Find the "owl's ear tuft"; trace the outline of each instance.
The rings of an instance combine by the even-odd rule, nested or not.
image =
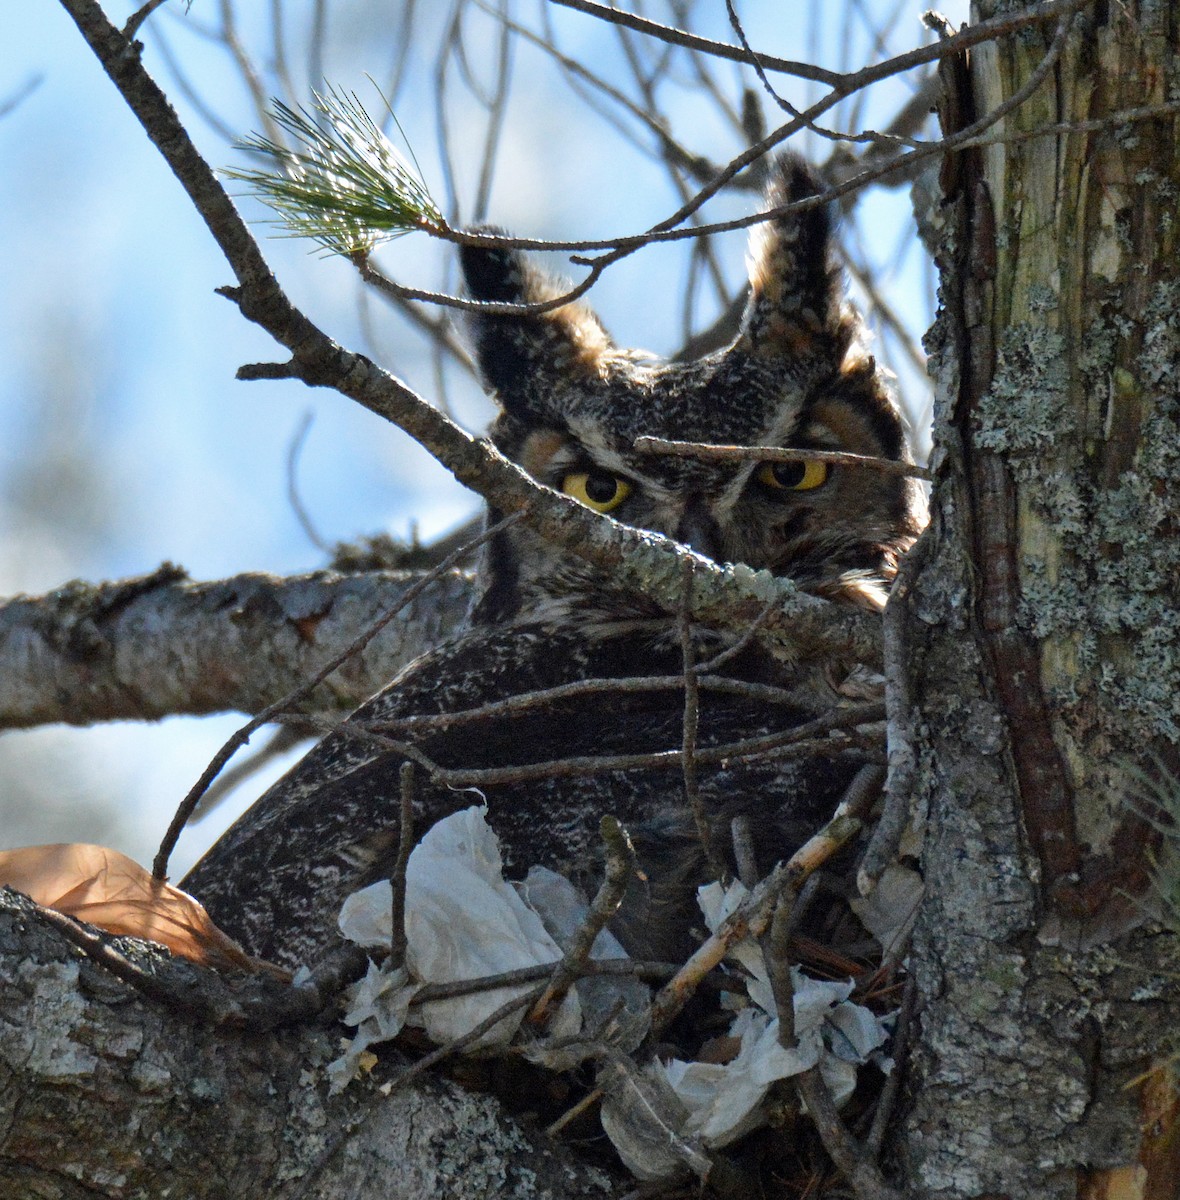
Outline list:
[[[758,356],[793,363],[810,359],[840,366],[854,341],[860,324],[846,304],[842,275],[835,253],[833,204],[823,202],[785,213],[754,226],[750,248],[750,298],[743,318],[739,347]],[[787,153],[776,159],[766,199],[766,211],[805,201],[822,194],[826,185],[801,157]]]
[[[468,312],[468,325],[483,383],[507,409],[545,396],[565,378],[599,374],[612,343],[595,314],[586,306],[575,301],[540,313],[518,315]],[[570,286],[542,271],[519,249],[490,245],[463,245],[460,249],[460,261],[468,294],[474,299],[491,303],[538,304],[560,297]],[[477,231],[501,237],[508,235],[493,227]]]
[[[463,244],[459,249],[461,266],[467,290],[472,298],[481,301],[508,303],[525,303],[531,269],[523,252],[510,247]],[[493,236],[507,236],[503,230],[495,227],[483,227],[476,232]]]

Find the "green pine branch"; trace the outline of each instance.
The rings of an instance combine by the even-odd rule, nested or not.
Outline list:
[[[275,120],[292,138],[292,147],[281,145],[258,133],[241,141],[240,148],[268,157],[275,165],[262,169],[227,169],[224,174],[245,184],[276,213],[288,236],[311,238],[330,252],[345,255],[367,254],[377,245],[415,230],[445,229],[445,220],[422,181],[416,160],[409,164],[366,112],[355,95],[329,86],[326,93],[313,92],[312,107],[293,109],[277,99],[271,102]]]

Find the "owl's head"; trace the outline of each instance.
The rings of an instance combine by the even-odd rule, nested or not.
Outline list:
[[[920,531],[924,502],[915,481],[863,468],[794,463],[704,461],[636,453],[633,443],[641,436],[721,444],[831,450],[902,460],[908,459],[903,421],[879,368],[863,348],[860,319],[848,304],[834,253],[831,207],[820,205],[756,225],[751,248],[750,295],[738,336],[727,349],[690,363],[667,363],[615,346],[590,308],[577,302],[531,317],[475,314],[469,322],[482,381],[502,410],[489,431],[496,446],[540,482],[632,527],[663,533],[718,561],[743,563],[791,578],[808,591],[873,607],[881,606],[898,560]],[[500,536],[487,553],[486,588],[476,619],[494,621],[532,615],[642,615],[643,600],[617,594],[609,579],[518,527]],[[569,289],[537,269],[522,252],[465,246],[460,255],[468,293],[477,300],[537,304]],[[816,195],[822,186],[802,160],[786,155],[777,161],[768,209]]]

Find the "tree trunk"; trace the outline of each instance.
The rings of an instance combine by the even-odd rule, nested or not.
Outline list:
[[[1175,789],[1180,696],[1180,344],[1175,215],[1179,172],[1174,111],[1134,123],[1091,125],[1113,114],[1169,101],[1179,80],[1177,16],[1171,4],[1099,5],[1059,34],[1058,56],[1040,87],[993,130],[1001,138],[944,166],[943,311],[931,338],[939,386],[933,518],[925,560],[909,598],[909,653],[920,723],[915,810],[925,818],[926,901],[912,955],[924,1003],[907,1121],[899,1145],[911,1185],[927,1197],[1171,1197],[1180,1176],[1171,1073],[1160,1066],[1180,1025],[1176,936],[1144,923],[1152,830],[1133,811],[1146,775]],[[1050,50],[1055,31],[1048,28],[979,48],[958,70],[947,112],[960,127],[1018,94]],[[988,0],[980,17],[1026,7]]]

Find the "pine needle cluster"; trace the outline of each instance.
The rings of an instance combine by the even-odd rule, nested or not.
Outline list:
[[[264,156],[275,165],[266,168],[225,170],[226,176],[244,183],[276,213],[286,236],[311,238],[329,252],[348,256],[368,254],[376,245],[414,231],[446,228],[444,218],[427,190],[411,150],[409,163],[365,110],[355,94],[329,86],[325,93],[313,92],[311,106],[293,109],[278,99],[271,102],[275,122],[291,136],[291,146],[283,145],[263,135],[254,134],[240,142],[240,148]]]

